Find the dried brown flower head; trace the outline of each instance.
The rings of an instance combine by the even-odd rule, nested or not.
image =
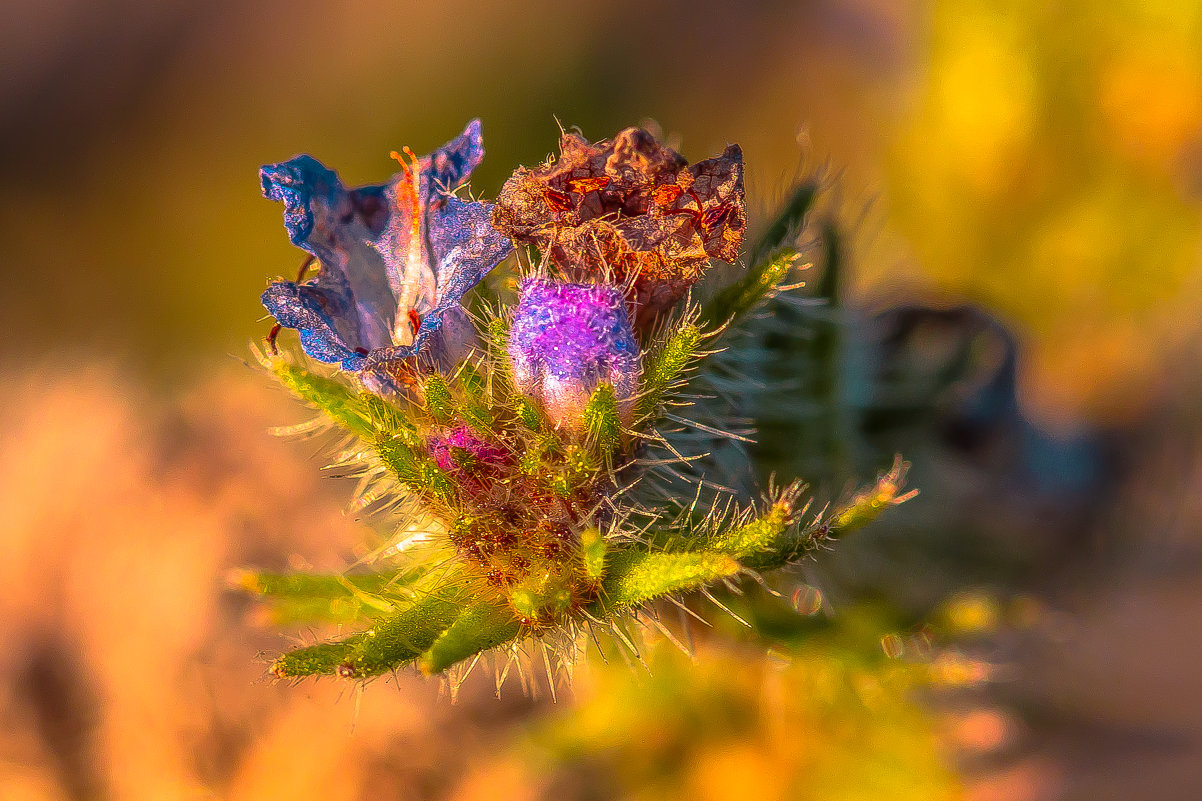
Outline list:
[[[561,137],[561,155],[536,169],[519,168],[504,185],[493,213],[493,226],[516,241],[534,245],[573,281],[603,275],[632,286],[636,318],[643,323],[676,304],[703,273],[711,257],[731,263],[737,258],[746,230],[742,153],[738,145],[729,145],[722,155],[690,166],[681,155],[657,142],[649,132],[634,127],[623,130],[613,139],[594,144],[571,132]]]

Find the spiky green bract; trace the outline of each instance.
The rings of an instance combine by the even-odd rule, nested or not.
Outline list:
[[[612,552],[607,564],[598,599],[592,607],[595,612],[609,614],[624,609],[636,608],[662,597],[697,589],[737,575],[742,568],[738,561],[726,554],[709,552],[646,552],[630,549]]]
[[[718,293],[713,299],[704,306],[700,314],[700,319],[710,326],[734,325],[778,290],[794,267],[800,254],[791,249],[787,249],[750,268],[744,276]]]
[[[509,363],[506,357],[509,339],[510,321],[504,314],[492,312],[486,321],[484,331],[488,357],[488,365],[494,386],[494,390],[497,394],[511,396],[513,392],[513,378]]]
[[[459,371],[458,380],[462,392],[461,415],[466,423],[478,432],[486,435],[492,432],[493,416],[486,381],[477,366],[468,361],[463,363]]]
[[[510,325],[510,321],[503,314],[492,313],[489,317],[485,326],[485,331],[489,352],[497,357],[506,352],[508,346]]]
[[[335,423],[346,430],[363,438],[371,438],[375,432],[372,417],[370,395],[357,393],[345,384],[333,378],[323,376],[304,369],[282,357],[273,357],[266,363],[285,387],[298,397],[319,410]]]
[[[642,428],[653,424],[667,395],[685,380],[688,370],[703,354],[700,349],[705,335],[697,322],[687,319],[676,327],[664,339],[644,356],[640,391],[635,407],[635,423]]]
[[[785,534],[794,523],[797,510],[794,503],[796,492],[789,492],[786,496],[771,502],[764,514],[741,525],[736,525],[719,532],[710,541],[709,548],[717,552],[728,554],[738,559],[749,568],[762,569],[778,561],[788,561],[783,552],[787,544],[784,540]]]
[[[273,620],[278,624],[327,622],[338,623],[349,623],[390,608],[391,604],[381,594],[391,583],[412,581],[418,577],[420,570],[413,571],[332,575],[259,573],[251,571],[242,571],[231,577],[231,585],[264,598]]]
[[[452,584],[415,600],[395,613],[382,618],[371,628],[358,637],[333,670],[343,678],[365,678],[382,674],[419,658],[462,614],[470,602],[468,594],[463,586]]]
[[[757,516],[736,515],[733,521],[745,520],[739,524],[725,526],[709,538],[708,547],[712,550],[733,555],[746,568],[762,572],[799,562],[823,544],[830,542],[871,522],[886,509],[903,503],[916,495],[918,490],[901,493],[909,465],[898,457],[889,471],[880,474],[874,483],[860,490],[848,501],[837,506],[833,512],[816,515],[807,524],[801,521],[806,509],[797,505],[805,485],[793,484],[768,500],[765,510]]]
[[[518,422],[529,431],[542,431],[545,426],[543,417],[533,402],[524,397],[516,397],[514,401],[514,412]]]
[[[363,401],[365,409],[369,415],[371,430],[377,437],[403,434],[408,435],[411,440],[415,432],[413,425],[402,413],[397,406],[377,396],[366,393],[360,396]]]
[[[592,394],[584,409],[583,417],[586,436],[605,460],[610,460],[621,444],[622,428],[617,400],[612,386],[607,383],[601,383]]]
[[[817,181],[806,181],[798,184],[745,257],[749,267],[743,276],[714,295],[701,311],[700,321],[710,327],[735,324],[764,300],[772,295],[783,282],[798,259],[797,241],[805,226],[806,216],[813,207],[818,195],[819,185]]]
[[[399,483],[421,497],[450,505],[454,503],[454,486],[449,476],[435,464],[423,453],[417,451],[412,438],[404,435],[379,438],[375,444],[375,451],[383,464],[395,477]]]
[[[339,426],[369,443],[383,464],[401,484],[420,496],[448,503],[453,491],[449,481],[422,450],[422,442],[415,428],[396,406],[370,393],[357,393],[341,381],[306,370],[278,356],[269,363],[283,384],[299,398],[322,411]],[[430,386],[438,399],[434,406],[453,408],[450,389],[441,377],[433,376],[427,384],[427,399],[429,403]]]
[[[521,623],[512,610],[502,602],[493,599],[465,607],[452,625],[442,633],[420,657],[419,666],[422,672],[428,675],[438,673],[459,662],[515,639],[520,633]]]

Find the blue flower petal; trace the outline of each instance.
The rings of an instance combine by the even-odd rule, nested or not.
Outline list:
[[[264,195],[285,203],[285,224],[291,241],[317,258],[322,266],[316,279],[302,283],[283,281],[272,283],[262,297],[263,303],[282,326],[299,329],[304,351],[318,360],[341,363],[347,370],[363,370],[368,363],[378,367],[433,346],[441,359],[450,348],[449,337],[435,336],[468,290],[509,253],[510,242],[490,226],[490,205],[461,200],[448,193],[465,181],[484,156],[480,122],[473,119],[462,134],[383,184],[346,189],[335,173],[307,155],[261,169]]]
[[[428,172],[434,187],[441,192],[449,192],[467,180],[476,167],[481,163],[484,153],[481,122],[478,118],[468,123],[463,132],[457,137],[433,152],[429,157]]]
[[[338,309],[346,300],[337,294],[328,293],[319,286],[290,282],[275,282],[261,296],[261,302],[281,325],[299,330],[302,348],[310,357],[326,363],[340,363],[344,369],[358,370],[366,357],[347,343],[346,337],[338,330],[337,321],[347,318]]]
[[[431,288],[434,301],[419,297],[414,309],[419,308],[420,323],[410,344],[373,350],[363,369],[387,374],[390,363],[409,359],[421,352],[427,352],[434,363],[450,367],[463,353],[456,328],[464,328],[460,306],[463,296],[512,251],[510,241],[491,226],[492,204],[475,201],[464,201],[452,196],[437,198],[429,208],[427,216],[430,273],[422,277]]]
[[[365,243],[378,234],[386,218],[382,185],[347,190],[334,173],[309,156],[299,156],[289,161],[264,167],[260,172],[265,197],[285,202],[285,225],[291,241],[317,258],[321,267],[317,279],[303,284],[286,281],[273,283],[263,297],[266,306],[268,297],[291,298],[311,314],[300,314],[300,307],[286,320],[267,307],[282,325],[306,330],[316,352],[369,349],[391,344],[390,321],[396,316],[396,304],[379,254]],[[316,313],[325,325],[308,326]]]

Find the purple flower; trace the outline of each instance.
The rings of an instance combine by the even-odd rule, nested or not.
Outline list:
[[[292,243],[312,254],[321,264],[315,280],[276,281],[262,295],[263,304],[282,326],[298,329],[304,351],[312,357],[359,373],[371,387],[394,388],[397,364],[425,350],[438,360],[454,360],[456,328],[463,329],[459,303],[464,294],[509,253],[511,244],[490,226],[491,204],[463,201],[450,193],[467,179],[483,157],[480,121],[472,120],[461,135],[424,158],[413,158],[388,183],[345,189],[336,174],[308,155],[261,168],[264,196],[285,203],[285,224]]]
[[[483,439],[466,426],[459,426],[444,434],[434,435],[427,442],[428,451],[438,466],[445,471],[454,472],[460,468],[460,461],[456,459],[456,450],[479,465],[489,467],[498,467],[507,464],[510,460],[509,454],[500,444]]]
[[[524,394],[540,402],[555,424],[575,428],[581,426],[581,414],[595,388],[603,382],[611,385],[623,411],[629,410],[639,379],[639,349],[634,337],[623,296],[618,289],[605,285],[564,283],[541,277],[529,277],[522,282],[521,296],[510,332],[508,350],[517,387]]]

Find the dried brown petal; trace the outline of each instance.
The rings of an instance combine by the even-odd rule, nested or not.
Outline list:
[[[711,257],[731,262],[737,258],[746,229],[741,149],[731,144],[722,155],[690,166],[681,155],[657,142],[647,131],[629,127],[612,139],[593,144],[575,134],[565,134],[560,141],[561,156],[534,170],[520,168],[505,184],[493,213],[493,226],[518,242],[534,245],[572,280],[583,280],[600,275],[631,284],[637,318],[642,321],[674,305],[702,275]]]
[[[692,192],[703,201],[698,227],[707,253],[713,257],[729,263],[734,261],[738,256],[746,232],[746,215],[744,198],[742,151],[738,145],[729,145],[722,156],[702,161],[688,168],[694,180]]]

